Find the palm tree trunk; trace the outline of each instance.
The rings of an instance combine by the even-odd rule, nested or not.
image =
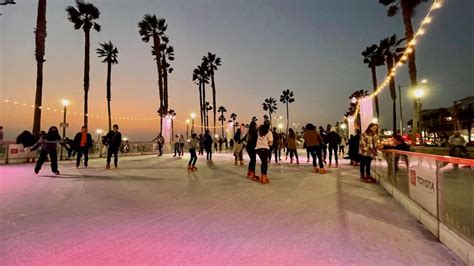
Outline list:
[[[289,105],[287,101],[286,105],[287,109],[287,123],[286,132],[286,136],[288,136],[289,121]]]
[[[107,64],[107,85],[106,83],[107,89],[106,94],[107,99],[108,117],[108,130],[111,131],[111,104],[110,106],[111,98],[111,64],[110,60]]]
[[[200,105],[200,112],[201,124],[200,122],[201,128],[201,134],[203,134],[203,126],[204,122],[203,117],[204,117],[203,113],[202,96],[201,82],[199,82],[199,89]]]
[[[224,135],[224,120],[221,121],[221,127],[222,125],[221,129],[221,133],[222,131],[221,137],[225,136]],[[223,115],[224,111],[223,113],[222,111],[222,117]]]
[[[202,102],[203,106],[204,122],[204,129],[206,130],[208,125],[207,118],[207,112],[206,100],[205,87],[205,83],[203,80],[202,85],[202,89],[203,97]]]
[[[167,59],[163,58],[162,72],[163,76],[163,83],[164,87],[163,92],[163,98],[165,111],[168,111],[169,106],[168,105],[168,70],[166,66],[167,65],[166,60]],[[163,56],[164,58],[164,55]]]
[[[37,63],[36,93],[35,96],[35,105],[33,127],[33,134],[36,138],[39,137],[39,133],[41,128],[41,111],[40,107],[42,104],[43,75],[43,68],[45,49],[46,27],[46,0],[38,0],[37,20],[35,32],[35,46],[36,44],[35,56]]]
[[[163,85],[162,78],[161,59],[161,55],[159,51],[160,43],[160,38],[157,33],[154,33],[153,38],[155,53],[155,59],[157,66],[158,77],[159,95],[160,100],[159,98],[161,112],[160,117],[160,133],[162,136],[163,120],[163,113],[165,112],[164,108],[163,99]]]
[[[372,79],[373,87],[373,91],[375,92],[377,88],[377,81],[376,70],[376,66],[374,65],[372,66],[371,67]],[[376,110],[376,116],[378,120],[380,115],[379,110],[379,106],[378,97],[376,94],[374,97],[375,108]]]
[[[84,69],[84,126],[88,127],[88,99],[89,83],[90,61],[90,29],[86,29],[84,30],[85,34],[85,48]]]
[[[211,76],[211,83],[213,95],[213,111],[214,125],[213,123],[214,128],[213,132],[215,136],[216,130],[216,96],[216,90],[214,78],[214,74],[212,71]]]
[[[392,100],[392,124],[393,134],[396,134],[397,128],[397,124],[396,105],[396,93],[395,82],[394,77],[391,77],[389,82],[389,86],[391,98]],[[387,56],[387,73],[390,74],[390,72],[393,67],[393,57],[391,56]]]
[[[272,118],[270,110],[269,111],[270,125],[271,128],[272,126]]]

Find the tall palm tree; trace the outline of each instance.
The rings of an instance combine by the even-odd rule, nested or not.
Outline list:
[[[387,67],[387,74],[390,78],[389,85],[390,93],[392,101],[392,105],[393,131],[396,135],[397,124],[396,113],[396,92],[394,76],[390,73],[394,65],[399,62],[406,48],[398,46],[406,39],[397,40],[396,34],[392,36],[381,40],[379,46],[380,52],[384,58],[385,63]]]
[[[263,103],[262,103],[264,112],[265,111],[268,111],[270,120],[270,123],[272,123],[272,113],[275,113],[277,109],[277,106],[276,99],[275,99],[272,97],[265,99]]]
[[[203,57],[203,62],[206,64],[209,75],[211,79],[211,84],[213,95],[213,108],[214,128],[214,133],[215,135],[216,125],[216,89],[214,75],[214,71],[219,69],[217,67],[221,65],[221,58],[216,56],[216,54],[211,54],[213,53],[208,52],[208,55]]]
[[[166,21],[164,18],[158,18],[154,15],[146,14],[143,18],[138,24],[139,30],[139,34],[142,38],[142,42],[148,43],[151,38],[153,42],[152,49],[152,54],[157,65],[158,79],[160,108],[162,111],[160,117],[160,134],[162,134],[163,115],[167,114],[166,113],[164,102],[164,96],[163,85],[161,61],[161,53],[158,51],[161,43],[161,39],[165,32],[167,28]]]
[[[170,61],[174,61],[175,57],[174,52],[174,47],[169,45],[169,38],[166,36],[162,36],[162,43],[160,44],[161,60],[161,66],[163,82],[163,104],[166,111],[169,107],[168,102],[168,74],[171,74],[173,71],[173,69],[169,63]]]
[[[33,135],[38,138],[41,126],[41,111],[42,99],[43,77],[43,64],[45,61],[44,57],[45,53],[45,41],[47,33],[46,32],[46,0],[39,0],[38,3],[37,15],[37,19],[35,33],[35,57],[37,64],[36,92],[35,95],[35,105],[33,127]]]
[[[283,91],[281,96],[280,97],[280,102],[284,103],[286,105],[287,115],[287,122],[286,131],[286,135],[288,135],[289,123],[289,104],[295,101],[294,98],[294,92],[288,89]]]
[[[219,116],[219,121],[221,121],[222,129],[221,127],[222,131],[222,135],[220,136],[224,136],[224,122],[226,119],[224,115],[224,112],[227,112],[226,108],[224,106],[220,106],[219,108],[218,106],[218,112],[222,113],[221,114],[220,118]]]
[[[375,92],[377,88],[377,82],[376,67],[384,65],[384,59],[380,52],[378,45],[374,44],[366,48],[366,50],[361,53],[364,58],[363,62],[368,65],[368,66],[371,70],[372,75],[373,91]],[[375,94],[374,99],[376,112],[376,116],[378,119],[380,114],[379,107],[378,96],[376,95]]]
[[[111,108],[110,104],[111,98],[111,74],[112,64],[118,64],[117,55],[118,55],[118,51],[111,41],[99,44],[101,48],[97,48],[96,51],[99,58],[103,58],[102,62],[107,64],[107,73],[106,90],[106,94],[108,113],[108,128],[111,132]]]
[[[233,128],[233,135],[235,135],[235,126],[236,122],[237,114],[233,113],[230,115],[231,120],[232,118]]]
[[[355,116],[355,122],[359,128],[360,130],[361,123],[360,116],[360,112],[356,112],[358,108],[357,107],[361,98],[369,96],[369,95],[368,91],[360,90],[355,90],[349,97],[350,101],[350,105],[347,112],[345,113],[345,117],[354,116]]]
[[[83,78],[84,86],[84,126],[88,126],[88,95],[90,83],[89,73],[90,71],[90,30],[93,29],[99,33],[101,26],[94,21],[99,18],[100,12],[97,7],[90,3],[86,3],[80,0],[76,0],[76,4],[77,10],[74,6],[69,6],[65,9],[68,14],[68,20],[74,24],[74,29],[77,30],[81,28],[83,29],[85,37],[84,72],[84,80]]]
[[[205,94],[205,84],[209,84],[209,78],[207,74],[206,69],[202,66],[204,65],[199,65],[193,70],[193,74],[192,79],[195,83],[199,85],[200,110],[201,120],[201,135],[203,132],[203,128],[204,130],[206,122],[205,107],[205,103],[206,99]]]

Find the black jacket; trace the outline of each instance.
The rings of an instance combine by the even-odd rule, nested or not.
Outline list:
[[[74,138],[74,145],[76,149],[80,148],[81,139],[82,137],[82,132],[78,132]],[[91,148],[93,147],[93,143],[91,135],[88,133],[86,133],[86,139],[87,139],[86,143],[86,147]]]
[[[122,142],[122,136],[120,132],[119,131],[113,132],[115,131],[109,131],[105,138],[105,145],[108,145],[109,148],[119,148]]]
[[[339,134],[333,131],[331,131],[327,136],[327,138],[328,144],[335,145],[339,145],[341,142],[341,138]]]

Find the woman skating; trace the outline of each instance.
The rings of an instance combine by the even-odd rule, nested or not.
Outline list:
[[[259,157],[261,161],[261,175],[260,182],[263,184],[268,184],[269,180],[267,175],[269,155],[270,153],[270,148],[273,143],[273,136],[270,130],[270,121],[266,120],[263,125],[259,128],[258,132],[258,136],[256,146],[256,153]]]
[[[238,128],[234,136],[234,140],[235,144],[234,145],[234,149],[235,165],[238,165],[240,161],[240,165],[242,166],[244,165],[243,158],[243,150],[245,142],[245,135],[244,137],[240,128]]]
[[[322,151],[321,147],[324,143],[322,138],[320,134],[316,131],[316,127],[312,124],[310,123],[306,125],[306,129],[304,133],[304,138],[306,142],[306,147],[309,151],[312,157],[313,161],[313,170],[315,173],[319,173],[318,172],[322,174],[326,173],[323,162],[322,155]],[[319,169],[317,168],[317,164],[316,159],[318,159],[319,163]]]
[[[294,163],[293,162],[293,157],[297,158],[296,159],[296,164],[299,165],[299,162],[297,150],[297,146],[296,135],[293,129],[291,128],[290,127],[288,137],[286,141],[288,151],[290,155],[290,164]]]
[[[258,132],[256,122],[252,121],[249,126],[249,129],[247,134],[246,143],[247,141],[246,149],[250,159],[249,163],[248,168],[247,178],[257,181],[258,179],[259,178],[255,175],[256,161],[256,153],[255,149],[257,141],[258,136]]]
[[[189,143],[190,160],[188,164],[188,171],[197,171],[197,169],[195,166],[197,159],[196,150],[199,149],[199,142],[197,138],[197,134],[195,133],[194,132],[191,136],[191,139]]]
[[[35,174],[38,174],[43,164],[46,160],[49,154],[51,165],[51,169],[54,174],[59,175],[58,165],[57,160],[57,144],[62,144],[60,135],[59,135],[57,127],[53,126],[49,128],[48,133],[41,136],[37,143],[33,146],[31,150],[35,150],[41,147],[40,151],[40,155],[34,170]]]

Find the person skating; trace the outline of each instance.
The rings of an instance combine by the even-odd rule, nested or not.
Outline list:
[[[358,166],[359,158],[359,152],[360,134],[360,130],[358,129],[356,129],[356,135],[351,135],[349,139],[349,149],[348,153],[349,153],[350,164],[354,166]]]
[[[332,165],[332,156],[334,155],[335,162],[335,166],[337,169],[338,165],[338,149],[339,145],[341,142],[341,138],[334,128],[332,128],[328,134],[327,138],[329,147],[329,163],[328,167],[331,167]]]
[[[189,147],[190,159],[188,165],[188,170],[189,172],[193,171],[197,171],[197,169],[195,166],[197,159],[196,150],[199,149],[199,140],[197,139],[197,135],[198,134],[194,133],[191,135],[191,139],[189,143]]]
[[[34,164],[36,156],[36,153],[31,151],[31,147],[35,145],[36,141],[35,137],[33,135],[30,131],[24,130],[21,134],[17,136],[16,143],[18,144],[22,144],[25,150],[25,155],[26,163],[30,163],[30,159]]]
[[[279,164],[278,163],[279,155],[278,157],[279,143],[279,136],[277,132],[277,128],[275,126],[271,132],[273,141],[271,146],[270,149],[269,157],[268,159],[270,163],[272,157],[272,153],[276,154],[275,155],[275,163]]]
[[[267,176],[270,148],[273,143],[273,135],[270,129],[270,121],[265,120],[264,124],[260,126],[258,132],[258,136],[255,150],[261,161],[261,173],[260,182],[263,184],[269,184],[268,174]]]
[[[89,149],[93,147],[93,143],[92,138],[90,134],[88,131],[86,126],[81,127],[81,132],[78,132],[74,138],[74,143],[76,151],[77,149],[76,165],[77,169],[80,165],[82,155],[83,157],[84,155],[84,166],[88,168],[88,155]]]
[[[211,135],[209,130],[206,130],[204,135],[203,138],[203,145],[206,152],[206,158],[209,163],[212,163],[212,153],[213,139]]]
[[[327,131],[321,126],[319,126],[319,133],[322,138],[323,142],[321,143],[322,157],[325,165],[327,162],[326,160],[327,156],[327,142],[328,144],[327,135]]]
[[[122,142],[122,136],[120,132],[118,130],[119,128],[117,124],[114,124],[111,131],[106,135],[104,144],[108,147],[107,152],[106,169],[110,169],[110,164],[112,155],[114,155],[114,165],[116,169],[118,166],[118,152]]]
[[[156,141],[157,143],[158,153],[158,157],[162,156],[163,152],[162,154],[162,149],[164,145],[164,139],[161,133],[157,135],[157,137],[152,140],[152,141]]]
[[[179,158],[181,156],[180,145],[179,136],[177,133],[175,136],[174,149],[174,153],[173,157],[176,157],[178,155]]]
[[[179,141],[180,145],[180,150],[181,156],[184,156],[184,148],[186,141],[183,135],[180,135]]]
[[[296,135],[293,129],[291,128],[290,127],[288,137],[286,141],[287,146],[290,156],[290,164],[294,163],[293,162],[293,156],[294,158],[295,156],[297,165],[299,165],[299,160],[297,150],[297,146]]]
[[[240,161],[240,165],[242,166],[244,165],[243,158],[243,150],[245,143],[245,135],[244,137],[240,128],[238,128],[234,136],[234,151],[235,165],[238,165]]]
[[[344,157],[346,153],[345,152],[345,145],[346,147],[348,140],[347,141],[347,136],[343,131],[340,135],[341,137],[341,141],[339,145],[339,155],[340,157]]]
[[[369,182],[376,183],[376,179],[371,176],[370,167],[371,169],[371,162],[377,155],[377,151],[382,148],[378,134],[378,125],[372,122],[367,128],[363,134],[361,135],[359,147],[360,167],[361,181],[365,182]]]
[[[306,125],[306,129],[304,133],[304,138],[306,142],[307,148],[309,150],[313,160],[312,165],[313,163],[313,171],[316,173],[320,172],[318,173],[324,174],[326,173],[323,162],[322,157],[322,153],[321,149],[323,142],[321,135],[317,132],[316,127],[312,124],[310,123]],[[319,162],[319,170],[317,167],[317,163],[316,158]]]
[[[249,161],[247,177],[248,178],[252,180],[257,181],[259,177],[255,175],[256,161],[256,150],[255,150],[258,137],[258,133],[256,121],[252,121],[249,126],[249,129],[247,133],[246,143],[246,149],[250,159]]]
[[[34,151],[40,147],[40,155],[38,160],[34,169],[35,174],[38,174],[43,164],[46,160],[49,154],[51,165],[51,169],[54,174],[59,175],[60,173],[58,169],[57,144],[63,145],[60,135],[59,135],[57,127],[53,126],[49,128],[48,133],[42,135],[38,141],[30,150]]]

